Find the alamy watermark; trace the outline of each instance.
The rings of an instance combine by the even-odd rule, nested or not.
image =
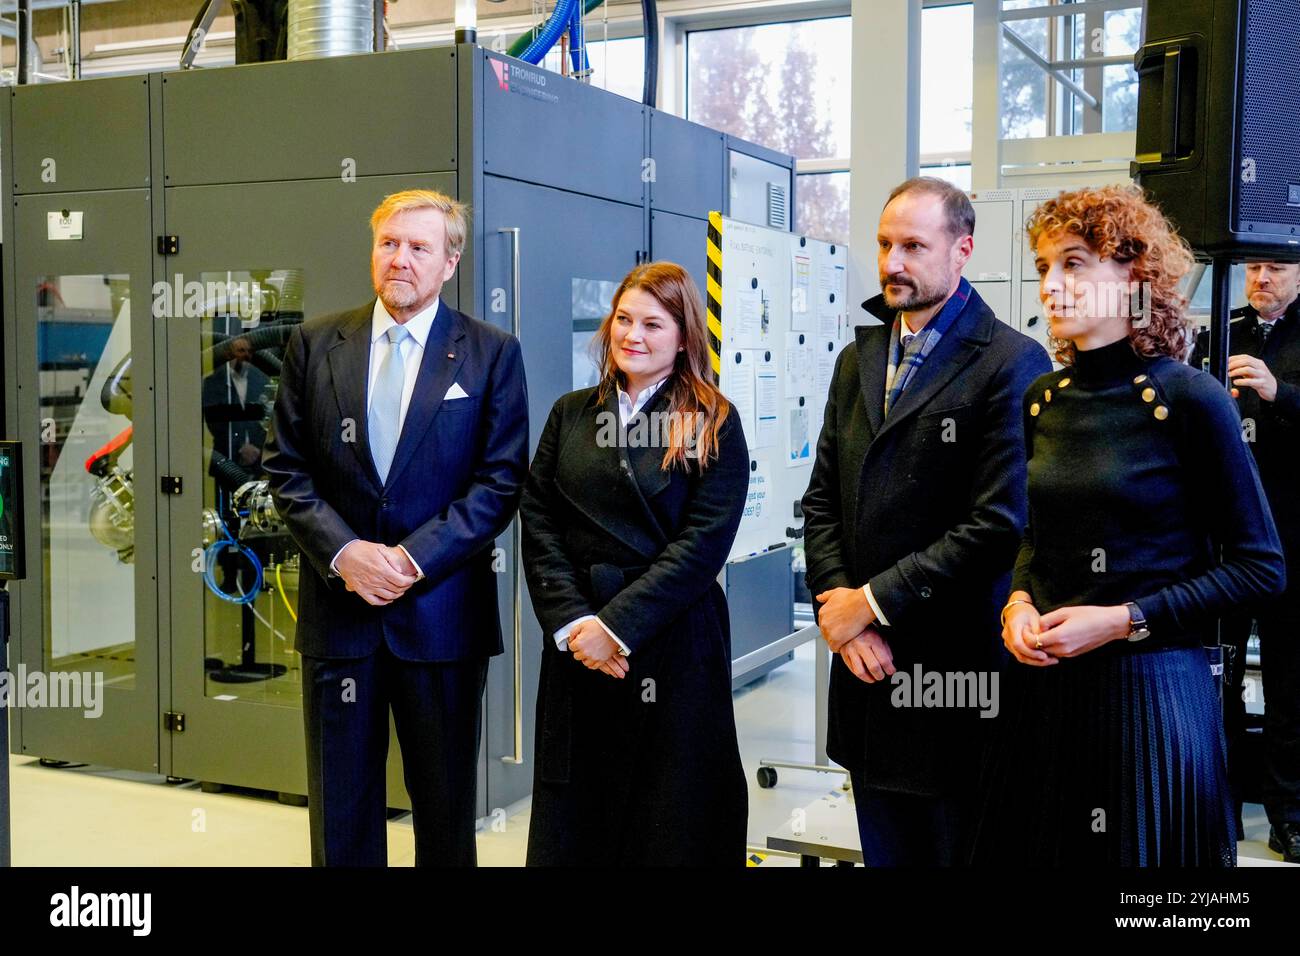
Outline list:
[[[102,672],[62,671],[50,674],[37,670],[28,670],[25,664],[20,663],[15,672],[0,669],[0,700],[6,708],[39,708],[82,709],[86,718],[99,718],[103,712],[103,696],[104,676]]]
[[[151,935],[152,894],[148,892],[85,892],[77,885],[72,885],[67,893],[54,893],[50,899],[50,926],[58,928],[129,928],[136,937]]]
[[[152,315],[156,318],[238,316],[244,329],[253,328],[260,324],[264,298],[268,290],[257,280],[186,281],[181,273],[176,273],[172,279],[156,281],[152,287]]]
[[[1152,316],[1152,290],[1150,281],[1072,281],[1067,280],[1064,293],[1055,293],[1047,298],[1057,297],[1057,310],[1068,315],[1099,316],[1126,316],[1130,318],[1135,329],[1149,327]]]
[[[914,665],[910,674],[906,671],[896,671],[890,678],[894,688],[891,694],[891,705],[898,708],[979,708],[981,718],[995,718],[999,711],[999,674],[995,671],[925,671],[920,663]]]
[[[634,416],[625,428],[621,427],[619,415],[609,411],[603,411],[597,414],[597,446],[601,448],[651,448],[666,449],[672,446],[675,437],[679,435],[688,458],[698,458],[697,444],[705,425],[704,412],[658,411]]]

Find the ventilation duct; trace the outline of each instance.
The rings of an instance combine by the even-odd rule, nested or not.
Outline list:
[[[288,14],[288,60],[294,60],[338,56],[370,52],[374,50],[375,11],[373,0],[290,0]]]

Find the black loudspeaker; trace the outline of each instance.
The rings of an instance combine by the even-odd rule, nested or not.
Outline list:
[[[1134,57],[1139,80],[1136,159],[1130,170],[1200,256],[1300,261],[1300,0],[1149,0],[1146,13],[1146,41]]]

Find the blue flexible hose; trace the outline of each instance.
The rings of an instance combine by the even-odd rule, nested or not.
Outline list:
[[[223,522],[220,527],[223,536],[205,549],[203,579],[209,590],[221,599],[238,605],[251,604],[261,591],[263,577],[263,568],[260,561],[252,550],[242,545],[231,536]],[[245,556],[257,574],[250,592],[234,595],[223,591],[217,583],[215,577],[216,559],[226,547],[233,547],[236,552]]]
[[[539,63],[559,39],[571,21],[574,7],[578,0],[559,0],[555,9],[536,37],[522,53],[520,59],[533,64]]]

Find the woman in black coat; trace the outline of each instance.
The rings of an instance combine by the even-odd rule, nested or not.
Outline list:
[[[1232,806],[1226,778],[1220,705],[1204,645],[1216,643],[1215,617],[1281,589],[1286,576],[1279,541],[1232,398],[1212,376],[1182,364],[1191,340],[1178,283],[1193,263],[1189,249],[1134,187],[1110,186],[1065,193],[1043,204],[1029,222],[1044,306],[1062,370],[1036,379],[1024,399],[1030,516],[1003,616],[1005,644],[1015,658],[1004,675],[998,735],[986,768],[982,817],[975,846],[975,862],[1017,866],[1231,866],[1237,857]]]
[[[602,377],[599,386],[570,393],[555,402],[541,437],[521,504],[524,560],[530,595],[545,637],[537,713],[536,764],[527,860],[529,865],[744,865],[748,793],[739,754],[731,695],[729,618],[724,595],[716,579],[733,545],[748,489],[748,453],[739,420],[712,381],[703,306],[691,276],[674,263],[640,265],[623,280],[596,338]]]

